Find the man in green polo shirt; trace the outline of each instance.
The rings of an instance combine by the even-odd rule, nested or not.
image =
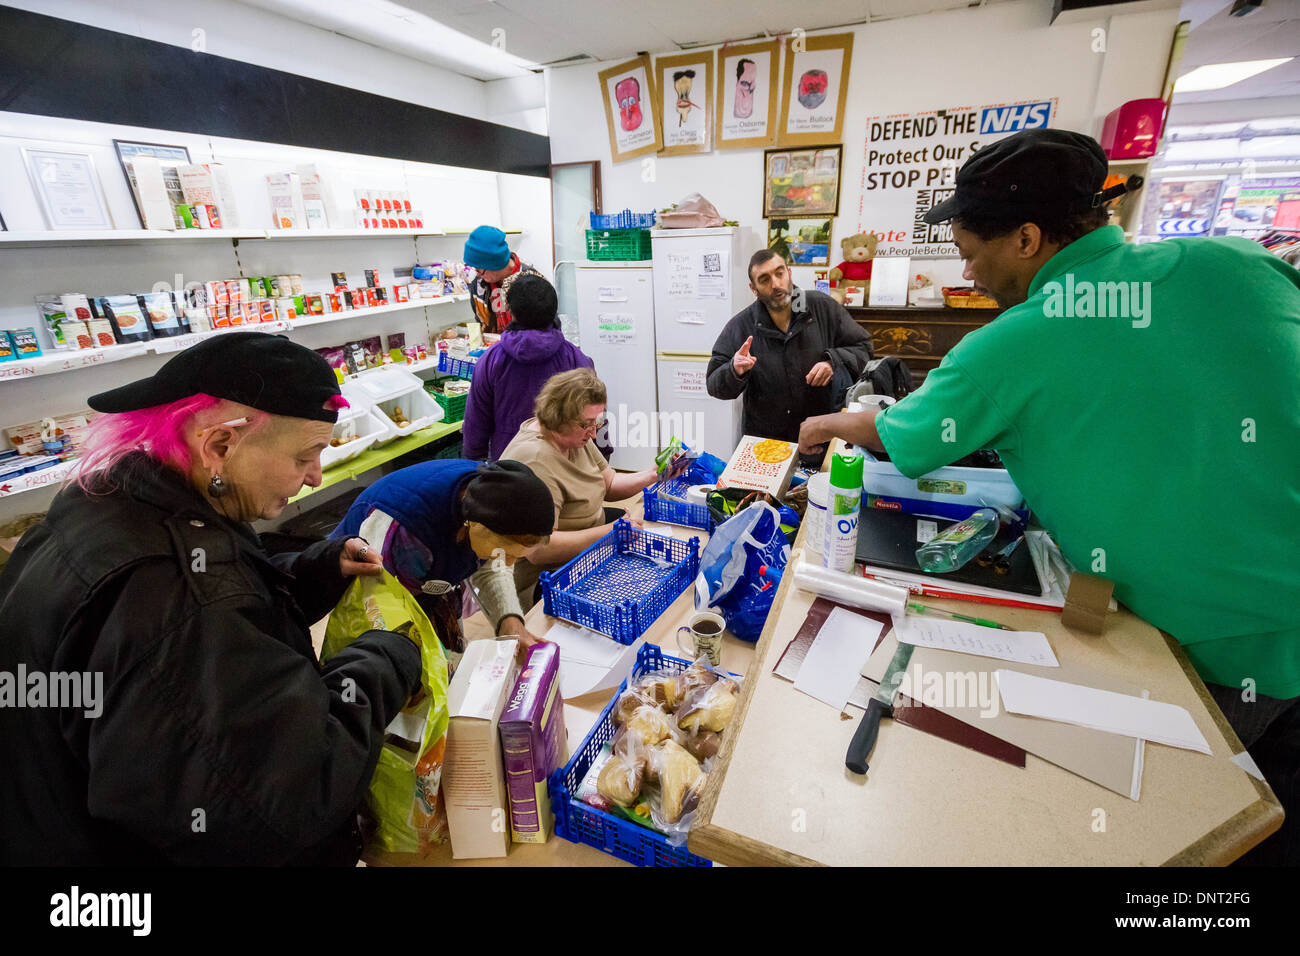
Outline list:
[[[800,449],[808,452],[835,437],[886,453],[902,473],[915,478],[987,446],[996,449],[1026,500],[1076,568],[1113,580],[1117,599],[1179,641],[1288,812],[1282,830],[1249,855],[1260,862],[1300,863],[1300,273],[1247,240],[1196,238],[1130,246],[1120,227],[1106,224],[1106,156],[1092,138],[1059,129],[1018,133],[978,151],[957,175],[955,194],[925,216],[930,223],[950,220],[966,277],[1008,309],[994,321],[962,339],[916,393],[881,411],[833,414],[804,421]]]

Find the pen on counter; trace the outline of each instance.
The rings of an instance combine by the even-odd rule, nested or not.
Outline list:
[[[991,628],[1011,630],[1007,625],[981,618],[961,614],[921,604],[919,602],[907,601],[907,608],[923,615],[943,617],[952,620],[970,623]]]

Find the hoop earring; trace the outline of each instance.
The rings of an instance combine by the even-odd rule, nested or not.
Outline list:
[[[208,486],[208,492],[211,497],[216,498],[220,498],[226,495],[229,491],[229,487],[223,480],[219,474],[214,473],[211,477]]]

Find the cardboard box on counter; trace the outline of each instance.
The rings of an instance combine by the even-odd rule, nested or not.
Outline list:
[[[449,724],[442,785],[454,859],[506,856],[510,842],[509,806],[504,777],[498,723],[519,671],[515,662],[516,640],[482,640],[469,643],[448,690]]]
[[[786,491],[798,462],[797,447],[795,443],[744,435],[741,440],[717,483],[719,488],[738,488],[762,492],[778,497]]]
[[[499,724],[507,791],[509,796],[512,839],[516,843],[543,843],[551,837],[553,821],[547,785],[549,775],[567,762],[569,756],[564,720],[564,703],[559,691],[560,647],[552,643],[540,643],[531,648],[523,669],[513,689]]]

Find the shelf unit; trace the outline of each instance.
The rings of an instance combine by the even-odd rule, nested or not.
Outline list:
[[[259,331],[269,333],[280,333],[331,322],[367,317],[468,300],[469,294],[453,294],[430,299],[417,299],[404,303],[303,317],[290,322],[282,320],[238,326],[94,349],[48,353],[33,359],[13,361],[0,366],[0,382],[78,370],[151,354],[167,354],[183,350],[208,337],[236,331]]]
[[[92,230],[0,232],[0,248],[29,248],[50,245],[90,245],[102,243],[130,244],[175,241],[188,242],[222,240],[226,241],[361,238],[434,238],[468,236],[468,231],[446,231],[419,229],[266,229],[179,230]],[[508,235],[522,235],[522,230],[502,230]]]
[[[291,503],[297,502],[313,494],[340,482],[353,479],[368,471],[418,448],[447,436],[461,431],[463,421],[451,423],[435,423],[410,435],[395,440],[377,448],[372,448],[349,460],[342,462],[323,473],[321,484],[315,488],[306,488],[290,499]]]

